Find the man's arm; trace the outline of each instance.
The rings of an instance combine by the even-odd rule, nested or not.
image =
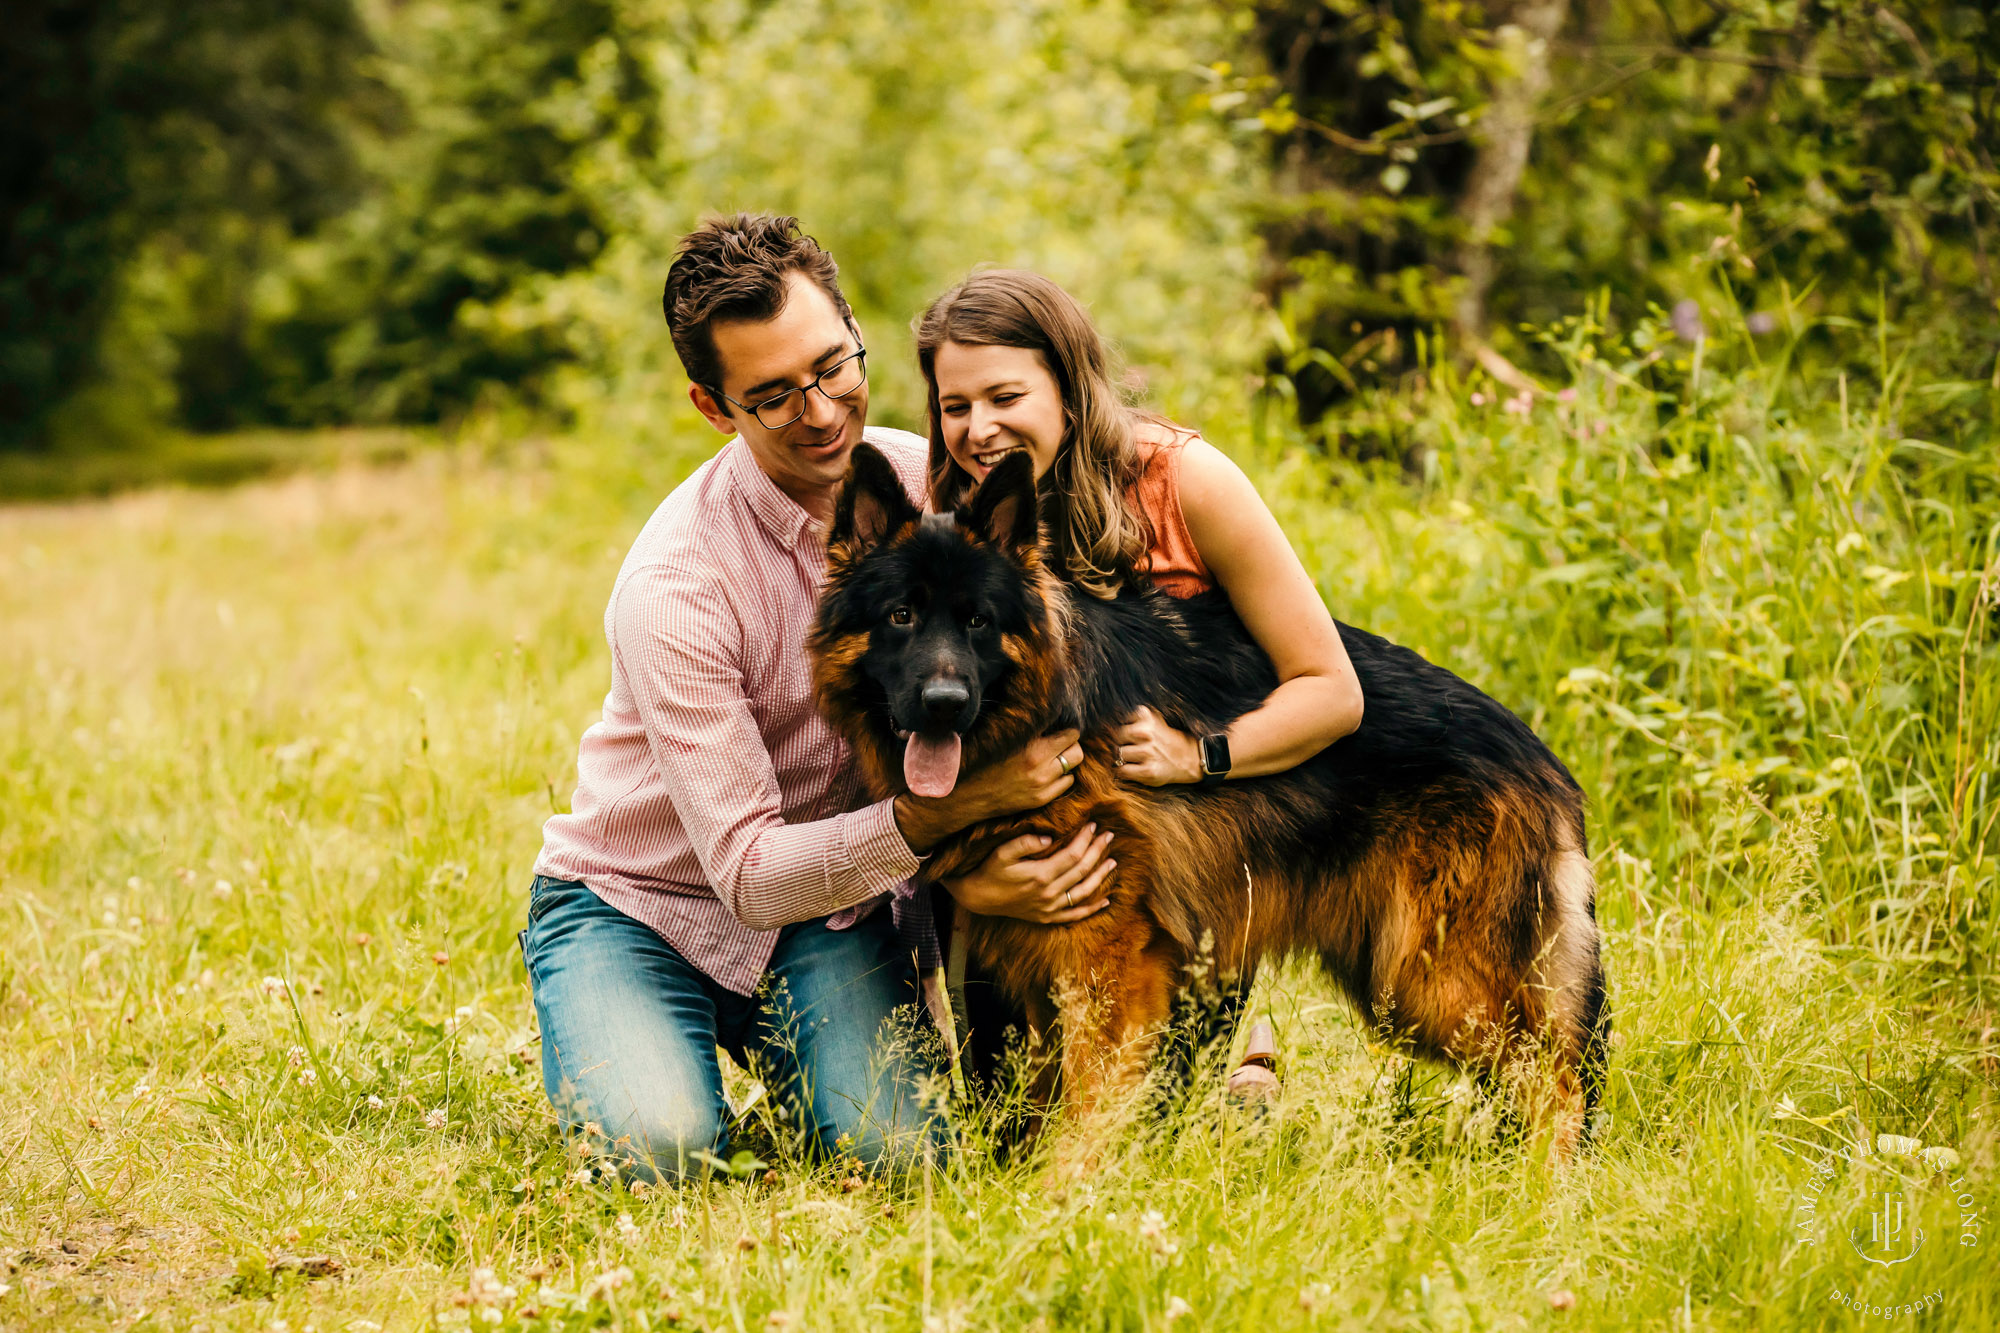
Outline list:
[[[920,863],[899,830],[891,801],[807,823],[786,823],[776,772],[745,693],[741,661],[741,630],[733,610],[711,579],[664,565],[634,571],[619,588],[613,616],[613,642],[665,787],[710,883],[732,914],[752,929],[769,929],[839,911],[888,891],[915,873]]]
[[[751,928],[768,929],[836,912],[887,892],[917,872],[920,851],[979,820],[1043,805],[1072,785],[1077,733],[1070,731],[1039,738],[1018,755],[969,775],[947,798],[899,797],[818,821],[786,823],[775,770],[744,691],[740,625],[718,587],[698,574],[661,565],[636,570],[619,589],[613,616],[613,642],[665,786],[711,885],[732,914]]]

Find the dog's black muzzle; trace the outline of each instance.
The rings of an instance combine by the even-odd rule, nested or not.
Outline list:
[[[925,680],[910,693],[903,696],[902,706],[892,708],[898,730],[906,733],[916,732],[935,737],[951,733],[963,734],[971,728],[980,711],[980,698],[972,683],[962,675],[940,673]]]

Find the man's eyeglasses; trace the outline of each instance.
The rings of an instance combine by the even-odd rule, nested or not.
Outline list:
[[[822,372],[808,385],[786,390],[752,405],[742,403],[716,389],[716,395],[739,409],[750,413],[764,429],[779,429],[798,421],[804,415],[807,393],[817,389],[828,400],[841,399],[851,394],[865,382],[865,347],[857,345],[859,349]]]

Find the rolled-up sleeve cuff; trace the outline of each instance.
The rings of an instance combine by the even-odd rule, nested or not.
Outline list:
[[[888,799],[857,812],[848,829],[848,854],[873,894],[889,892],[918,872],[922,861],[910,848],[896,824],[893,799]]]

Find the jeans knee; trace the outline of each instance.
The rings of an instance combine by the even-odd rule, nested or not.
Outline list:
[[[687,1102],[631,1119],[612,1145],[629,1177],[662,1184],[673,1184],[705,1173],[708,1168],[698,1155],[723,1155],[726,1144],[726,1128],[720,1116],[710,1109]]]
[[[625,1178],[656,1184],[673,1184],[703,1174],[707,1169],[700,1155],[722,1155],[726,1142],[726,1127],[717,1111],[688,1100],[676,1100],[648,1110],[604,1121],[578,1114],[573,1107],[566,1127],[582,1138],[590,1150],[614,1161]]]
[[[948,1124],[942,1117],[907,1114],[893,1117],[887,1122],[870,1117],[857,1118],[851,1123],[821,1124],[817,1136],[817,1146],[827,1158],[856,1160],[872,1173],[902,1176],[923,1168],[927,1160],[941,1166],[949,1152],[951,1136]],[[915,1108],[903,1106],[896,1109],[906,1113]]]

